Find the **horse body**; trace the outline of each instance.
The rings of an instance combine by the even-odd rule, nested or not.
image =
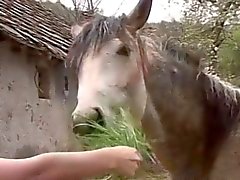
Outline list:
[[[114,114],[115,107],[126,107],[130,109],[136,119],[141,122],[142,126],[157,157],[170,173],[174,179],[185,180],[194,179],[209,179],[213,166],[219,151],[225,140],[229,135],[236,122],[239,120],[239,105],[240,95],[239,90],[228,85],[210,75],[205,73],[199,69],[200,57],[196,56],[192,52],[179,48],[175,48],[164,46],[166,48],[159,49],[152,39],[140,37],[143,41],[143,49],[146,53],[146,59],[148,62],[147,73],[139,70],[139,65],[137,62],[141,57],[136,49],[139,45],[137,40],[136,31],[143,26],[147,19],[150,12],[152,1],[148,0],[140,0],[138,4],[130,15],[119,18],[101,16],[89,22],[82,27],[78,26],[73,27],[72,32],[75,40],[69,52],[69,62],[76,65],[78,78],[78,103],[73,113],[73,119],[75,127],[90,118],[96,120],[101,116],[110,116]]]
[[[172,61],[169,56],[168,61],[164,62],[158,59],[152,64],[145,79],[145,83],[148,94],[148,100],[145,113],[142,119],[142,126],[152,146],[161,162],[171,172],[174,179],[208,179],[218,154],[224,142],[229,135],[234,126],[239,119],[239,90],[232,87],[209,75],[199,71],[195,68],[184,63]]]

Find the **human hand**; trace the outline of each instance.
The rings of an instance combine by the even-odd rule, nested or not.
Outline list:
[[[137,149],[131,147],[125,146],[117,146],[113,147],[105,148],[105,150],[107,153],[109,160],[112,164],[113,170],[121,175],[128,176],[134,176],[136,171],[139,167],[140,163],[142,160],[142,158]]]

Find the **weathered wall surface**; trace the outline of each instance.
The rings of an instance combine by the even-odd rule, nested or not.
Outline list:
[[[60,68],[53,69],[51,77],[51,100],[42,100],[38,98],[38,92],[34,82],[35,66],[36,59],[28,63],[24,52],[13,53],[10,51],[8,42],[1,42],[0,45],[0,157],[17,158],[29,157],[41,153],[51,151],[68,151],[77,150],[73,134],[72,135],[71,121],[69,117],[69,109],[67,109],[64,102],[63,91],[64,78]]]

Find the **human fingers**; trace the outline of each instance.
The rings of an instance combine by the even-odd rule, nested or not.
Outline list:
[[[129,159],[129,160],[136,161],[142,161],[143,159],[141,155],[138,151],[135,151]]]
[[[134,176],[135,175],[137,170],[139,167],[138,163],[134,162],[133,162],[131,163],[130,163],[127,169],[128,173],[128,176]]]

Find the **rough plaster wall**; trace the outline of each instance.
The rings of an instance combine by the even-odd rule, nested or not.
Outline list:
[[[52,76],[51,93],[51,100],[49,101],[39,99],[37,89],[34,82],[35,65],[32,63],[27,63],[25,55],[22,53],[15,54],[10,52],[8,43],[0,43],[0,124],[0,157],[19,158],[28,157],[37,154],[50,151],[67,151],[76,150],[71,127],[71,121],[67,115],[66,107],[64,104],[64,100],[60,95],[55,87],[55,83],[54,77],[62,78],[60,74],[56,74]]]

